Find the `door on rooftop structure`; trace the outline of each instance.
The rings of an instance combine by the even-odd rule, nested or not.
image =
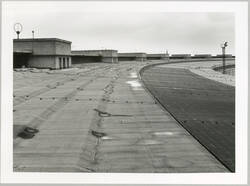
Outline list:
[[[59,57],[59,69],[60,69],[64,68],[62,66],[62,59],[63,58]]]
[[[27,67],[25,68],[29,67],[28,61],[31,54],[27,53],[20,53],[14,52],[13,57],[13,68],[18,68]]]
[[[66,64],[65,57],[63,57],[63,68],[66,68]]]
[[[69,68],[70,67],[69,62],[69,57],[67,57],[67,68]]]

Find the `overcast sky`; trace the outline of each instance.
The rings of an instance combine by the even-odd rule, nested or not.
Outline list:
[[[230,13],[187,13],[179,12],[177,13],[165,12],[94,12],[84,11],[84,5],[76,1],[72,7],[59,6],[55,4],[51,5],[38,3],[26,4],[17,3],[8,7],[8,18],[12,23],[19,22],[23,25],[23,30],[19,37],[23,38],[32,37],[31,31],[35,30],[35,37],[54,37],[67,40],[72,41],[72,50],[91,49],[116,49],[120,52],[134,52],[161,53],[168,50],[170,54],[183,53],[205,53],[216,54],[221,53],[220,44],[224,41],[228,41],[229,45],[227,49],[227,53],[234,53],[234,14]],[[13,30],[13,37],[17,37],[16,36]]]

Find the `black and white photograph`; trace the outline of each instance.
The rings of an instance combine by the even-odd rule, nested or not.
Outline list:
[[[241,183],[246,181],[247,139],[247,2],[164,2],[140,1],[136,2],[60,1],[7,1],[2,4],[2,48],[1,71],[3,78],[1,103],[2,127],[1,134],[1,169],[5,182],[25,183],[113,183],[153,183]],[[200,179],[194,180],[199,175]]]

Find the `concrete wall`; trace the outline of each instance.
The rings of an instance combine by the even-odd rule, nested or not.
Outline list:
[[[14,58],[14,68],[20,68],[23,66],[31,68],[45,68],[56,69],[69,68],[72,66],[71,57],[69,56],[57,56],[51,55],[53,56],[47,56],[43,55],[39,56],[38,55],[34,56],[26,54],[25,62],[23,62],[21,61],[23,57],[18,57],[15,53]],[[22,56],[24,56],[23,54]]]
[[[72,56],[73,55],[86,56],[101,56],[102,52],[98,50],[92,51],[79,50],[77,51],[71,51]]]
[[[156,60],[165,59],[169,59],[169,55],[167,54],[147,54],[147,60]]]
[[[67,43],[61,42],[56,41],[55,44],[55,54],[58,55],[71,55],[71,45]]]
[[[195,54],[195,55],[190,58],[212,58],[212,55],[210,54]]]
[[[225,54],[225,57],[228,58],[232,58],[233,57],[232,54]],[[218,54],[218,55],[212,57],[217,58],[222,58],[222,54]]]
[[[33,55],[70,55],[71,53],[71,42],[59,39],[53,38],[43,38],[39,39],[14,39],[13,48],[14,51],[32,51],[33,53]]]
[[[148,59],[145,57],[136,57],[136,61],[146,61]]]
[[[55,46],[54,42],[41,42],[23,41],[17,41],[19,42],[14,42],[14,51],[20,51],[25,50],[32,51],[33,53],[33,55],[54,55],[55,53]]]
[[[172,54],[170,57],[170,59],[187,59],[191,58],[191,54]]]
[[[118,61],[135,61],[136,59],[136,57],[118,57]]]
[[[54,69],[56,68],[55,57],[56,56],[31,56],[28,61],[29,67],[34,68],[49,68]]]
[[[145,53],[118,53],[118,57],[147,57],[147,54]]]
[[[17,51],[32,51],[32,52],[29,59],[28,60],[28,67],[35,68],[49,68],[54,69],[63,68],[67,68],[71,67],[71,42],[55,38],[41,38],[37,39],[14,39],[13,48],[14,52]],[[63,62],[60,62],[60,58],[61,60]]]
[[[35,55],[37,56],[32,56],[29,58],[28,65],[29,63],[28,67],[33,68],[42,68],[59,69],[70,68],[72,65],[71,57],[69,56],[53,56],[55,55],[49,56],[45,56],[43,55],[39,56]]]
[[[79,56],[73,55],[71,56],[72,62],[72,64],[78,64],[85,63],[89,63],[102,62],[102,57],[100,56]]]
[[[147,56],[146,53],[118,53],[118,61],[130,61],[134,60],[139,61],[145,61],[147,60]]]
[[[72,55],[72,58],[73,64],[77,64],[87,62],[102,62],[113,63],[117,63],[118,61],[117,54],[117,50],[80,50],[78,51],[71,51]]]
[[[102,57],[102,62],[113,63],[118,63],[118,57]]]
[[[89,56],[96,56],[111,57],[117,57],[117,50],[79,50],[77,51],[76,49],[75,51],[71,51],[72,54],[75,54]]]

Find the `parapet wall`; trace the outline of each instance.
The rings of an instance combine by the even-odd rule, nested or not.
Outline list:
[[[31,51],[32,53],[32,55],[70,55],[71,53],[71,42],[55,38],[41,38],[39,39],[14,39],[13,42],[13,51]]]
[[[170,59],[187,59],[191,58],[191,54],[172,54],[170,57]]]
[[[118,61],[118,57],[117,50],[80,50],[76,51],[71,51],[72,61],[73,64],[76,64],[88,62],[102,62],[113,63],[117,63]]]
[[[72,55],[77,55],[92,56],[96,56],[111,57],[117,57],[117,50],[74,50],[76,51],[71,51]]]
[[[156,60],[165,59],[169,59],[169,55],[167,54],[147,54],[147,60]]]
[[[210,54],[196,54],[191,57],[193,58],[212,58],[212,55]]]
[[[146,61],[147,59],[147,54],[145,53],[118,53],[118,60],[121,61]]]
[[[222,58],[224,56],[221,54],[216,54],[218,55],[212,57],[216,58]],[[233,58],[232,54],[225,54],[225,57],[228,58]]]
[[[210,54],[197,54],[193,55],[189,54],[173,54],[168,58],[173,59],[202,59],[217,58],[222,58],[223,56],[222,54],[214,55],[214,56]],[[225,57],[228,58],[233,58],[236,56],[232,56],[232,54],[226,54]]]

